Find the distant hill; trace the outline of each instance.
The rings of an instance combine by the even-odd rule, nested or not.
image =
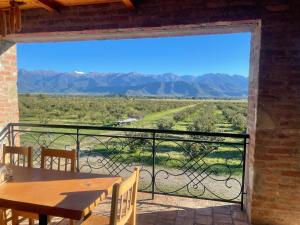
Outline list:
[[[228,97],[246,97],[248,89],[248,78],[238,75],[216,74],[207,74],[199,76],[192,76],[188,75],[184,76],[168,73],[156,75],[149,75],[132,72],[130,73],[106,73],[94,72],[86,73],[78,72],[64,73],[52,71],[35,71],[19,70],[18,79],[18,89],[20,93],[37,93],[60,94],[78,94],[101,95],[119,95],[142,96],[166,96],[189,97],[213,97],[217,98]]]

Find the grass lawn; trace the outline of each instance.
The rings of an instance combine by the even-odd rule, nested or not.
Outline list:
[[[135,127],[152,128],[156,126],[154,125],[158,122],[157,121],[165,117],[171,116],[172,117],[174,113],[176,113],[184,110],[188,108],[191,108],[196,106],[196,104],[192,104],[187,106],[181,107],[160,112],[154,113],[147,115],[141,120],[133,124],[131,127]]]

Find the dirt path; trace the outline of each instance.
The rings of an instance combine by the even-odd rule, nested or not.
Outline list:
[[[241,177],[212,176],[205,173],[196,173],[198,172],[191,173],[179,169],[156,166],[155,171],[155,192],[165,192],[175,194],[203,197],[217,199],[225,199],[229,200],[238,197],[235,201],[239,199],[239,195],[241,188]],[[83,172],[88,172],[104,174],[111,174],[120,175],[125,178],[129,175],[132,168],[126,164],[118,163],[110,163],[101,156],[85,156],[80,158],[80,165],[87,165],[80,170]],[[152,167],[150,166],[143,165],[140,180],[140,189],[146,189],[151,192],[152,184],[151,186],[152,178]]]

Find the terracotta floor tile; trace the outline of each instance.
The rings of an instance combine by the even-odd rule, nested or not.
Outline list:
[[[230,206],[219,206],[217,207],[213,207],[213,212],[219,214],[225,214],[230,215],[231,211],[231,210]]]
[[[232,224],[237,225],[250,225],[250,223],[243,221],[234,221],[234,223]]]
[[[213,224],[213,220],[212,216],[201,215],[197,215],[195,219],[195,223],[197,224],[206,225],[211,225]]]
[[[246,216],[245,212],[237,211],[233,211],[232,214],[232,218],[235,220],[247,221],[247,214]]]
[[[196,216],[199,215],[205,215],[212,216],[212,213],[213,211],[211,207],[207,207],[209,208],[200,208],[195,210],[196,212]]]
[[[138,193],[137,214],[137,225],[251,225],[247,221],[246,213],[240,210],[240,205],[236,204],[223,203],[214,201],[202,200],[160,195],[156,195],[153,201],[150,194]],[[98,214],[108,216],[110,215],[111,199],[109,198],[96,207],[93,214]],[[68,220],[64,220],[58,224],[54,221],[49,225],[69,225]],[[28,221],[20,224],[23,225],[28,225]],[[35,220],[35,225],[39,224]]]
[[[225,223],[225,224],[227,223],[231,224],[233,222],[230,213],[229,215],[223,214],[214,214],[213,217],[214,222],[217,223]]]
[[[234,225],[231,223],[215,223],[212,225]]]

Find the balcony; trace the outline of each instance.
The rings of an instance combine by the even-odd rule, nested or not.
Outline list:
[[[151,224],[242,224],[247,225],[247,217],[243,211],[244,196],[245,192],[244,183],[246,146],[249,136],[245,134],[211,133],[165,130],[82,126],[29,124],[13,123],[6,126],[1,133],[1,142],[12,145],[33,146],[33,167],[39,167],[41,146],[68,150],[75,149],[77,153],[77,170],[81,172],[105,174],[127,177],[134,166],[139,166],[141,169],[138,204],[138,224],[142,225]],[[95,213],[104,214],[109,214],[110,210],[110,199],[100,205],[95,209]]]

